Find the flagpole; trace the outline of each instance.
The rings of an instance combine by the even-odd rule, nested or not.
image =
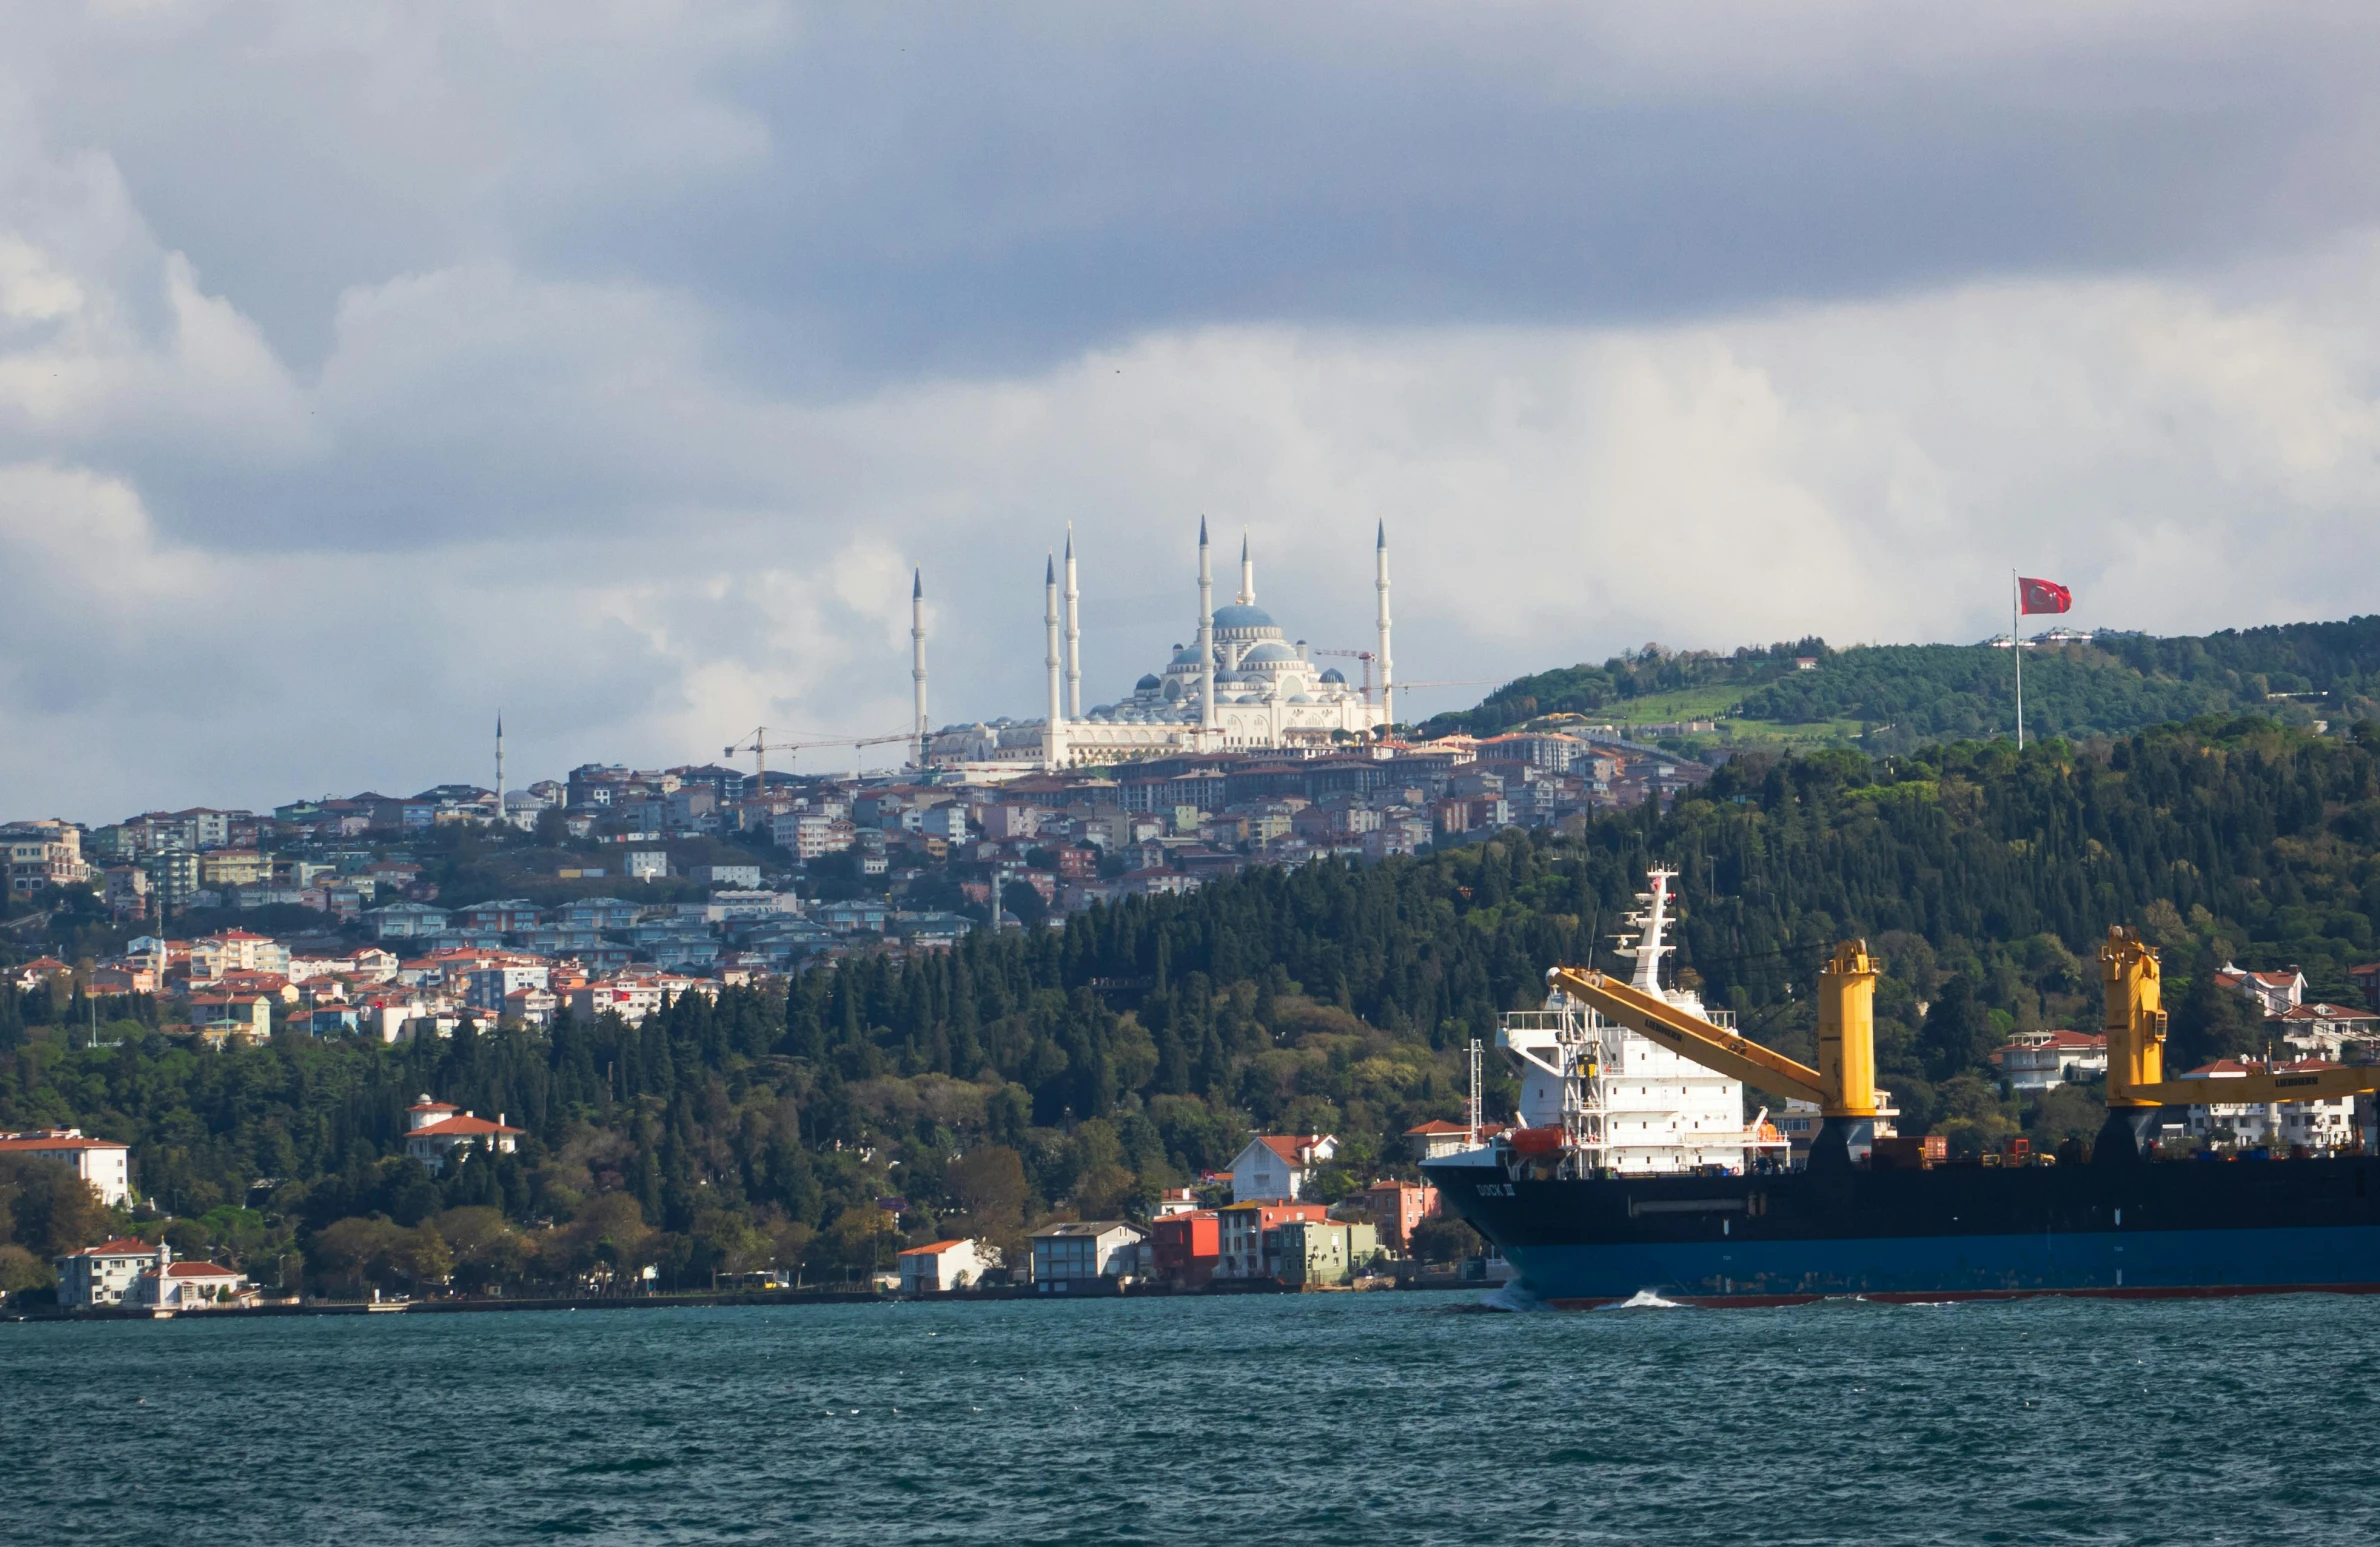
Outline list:
[[[2021,616],[2021,584],[2016,572],[2012,568],[2012,614],[2011,647],[2015,670],[2016,708],[2016,750],[2021,753],[2024,743],[2023,708],[2021,663],[2021,643],[2018,630]]]

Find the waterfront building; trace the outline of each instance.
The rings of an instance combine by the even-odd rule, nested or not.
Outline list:
[[[1220,1261],[1219,1212],[1214,1210],[1193,1208],[1166,1213],[1151,1223],[1152,1272],[1156,1278],[1182,1288],[1201,1288],[1214,1276]]]
[[[1379,1254],[1379,1236],[1374,1224],[1326,1219],[1286,1221],[1276,1231],[1276,1276],[1292,1286],[1344,1286]]]
[[[1437,1190],[1429,1185],[1383,1179],[1372,1184],[1363,1195],[1363,1201],[1383,1241],[1399,1252],[1408,1251],[1415,1228],[1438,1211]]]
[[[1142,1245],[1148,1234],[1141,1226],[1122,1221],[1071,1221],[1044,1227],[1030,1234],[1032,1280],[1045,1290],[1062,1290],[1071,1284],[1137,1276],[1141,1270]]]
[[[122,1304],[142,1276],[159,1264],[161,1247],[135,1238],[118,1238],[55,1258],[58,1304],[74,1310]]]
[[[238,1271],[198,1260],[173,1261],[168,1258],[140,1276],[127,1299],[131,1305],[160,1310],[189,1310],[228,1302],[241,1297],[247,1281]]]
[[[900,1293],[911,1295],[946,1292],[979,1283],[986,1269],[999,1265],[999,1252],[973,1239],[951,1239],[907,1249],[897,1254]]]
[[[1324,1220],[1327,1211],[1321,1203],[1261,1202],[1242,1201],[1218,1210],[1218,1259],[1213,1275],[1218,1278],[1241,1279],[1272,1277],[1279,1273],[1279,1227],[1290,1222]]]

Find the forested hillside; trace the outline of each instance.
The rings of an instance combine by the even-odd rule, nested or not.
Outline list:
[[[1838,650],[1807,640],[1724,655],[1646,650],[1593,667],[1583,665],[1517,679],[1472,710],[1436,717],[1423,732],[1493,734],[1557,712],[1620,720],[1667,719],[1719,716],[1723,725],[1696,745],[1752,742],[1794,728],[1821,727],[1836,740],[1875,753],[1907,751],[1925,743],[2010,733],[2015,723],[2015,680],[2008,650],[1984,645],[1864,646]],[[2029,737],[2109,735],[2207,714],[2259,713],[2308,724],[2317,719],[2352,721],[2380,716],[2380,615],[2344,621],[2227,631],[2200,637],[2103,636],[2091,643],[2028,649],[2025,664],[2025,717]],[[1814,670],[1795,669],[1795,658],[1815,660]]]
[[[326,1285],[443,1277],[554,1282],[653,1262],[671,1279],[780,1260],[830,1275],[875,1262],[891,1243],[880,1198],[905,1197],[911,1234],[964,1229],[1007,1238],[1046,1212],[1127,1213],[1230,1158],[1251,1130],[1331,1130],[1347,1141],[1334,1189],[1402,1167],[1401,1130],[1459,1110],[1463,1048],[1504,1009],[1534,1004],[1546,965],[1583,959],[1616,925],[1649,862],[1674,864],[1685,908],[1678,963],[1757,1037],[1808,1056],[1812,973],[1834,939],[1863,934],[1884,954],[1879,1059],[1911,1131],[1941,1130],[1965,1146],[2029,1125],[2046,1140],[2097,1121],[2077,1092],[2024,1108],[1999,1098],[1982,1060],[2010,1029],[2096,1023],[2095,948],[2111,923],[2138,924],[2165,952],[2179,1061],[2250,1047],[2261,1029],[2210,982],[2219,960],[2302,965],[2318,994],[2345,999],[2380,905],[2380,726],[2326,738],[2246,719],[2148,731],[2101,748],[1967,743],[1882,761],[1847,752],[1733,762],[1672,810],[1610,817],[1574,841],[1525,834],[1378,867],[1255,871],[1196,893],[1092,911],[1062,931],[984,938],[904,967],[864,960],[802,976],[784,996],[743,989],[682,1001],[635,1029],[612,1018],[544,1033],[506,1026],[403,1047],[297,1041],[208,1055],[122,1025],[122,1046],[78,1047],[90,1015],[78,1002],[0,1002],[0,1126],[71,1124],[134,1143],[137,1172],[188,1248],[230,1255],[267,1280],[306,1269]],[[524,1150],[435,1181],[398,1153],[404,1107],[423,1091],[526,1128]],[[77,1228],[21,1169],[0,1186],[0,1232],[46,1248]]]

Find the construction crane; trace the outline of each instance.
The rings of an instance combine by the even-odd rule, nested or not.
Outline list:
[[[1812,1069],[1593,968],[1555,967],[1546,981],[1606,1017],[1708,1068],[1763,1089],[1815,1101],[1824,1119],[1808,1163],[1813,1171],[1842,1167],[1870,1146],[1875,1115],[1873,1001],[1877,964],[1862,941],[1845,941],[1820,971],[1818,1036],[1819,1069]],[[2107,1119],[2091,1156],[2096,1164],[2141,1163],[2149,1126],[2162,1107],[2307,1101],[2380,1091],[2380,1065],[2169,1080],[2163,1077],[2162,1054],[2167,1032],[2158,955],[2133,929],[2114,927],[2100,953],[2106,1010],[2103,1025],[2108,1044]]]
[[[1367,708],[1374,703],[1374,690],[1372,672],[1373,664],[1377,659],[1376,653],[1369,650],[1326,648],[1315,648],[1312,653],[1316,655],[1355,659],[1361,661],[1363,671],[1362,692]]]
[[[2380,1066],[2369,1065],[2285,1073],[2273,1072],[2216,1078],[2164,1079],[2163,1053],[2168,1021],[2162,1006],[2161,969],[2157,951],[2144,943],[2136,930],[2113,926],[2099,954],[2103,981],[2108,1064],[2106,1091],[2108,1118],[2093,1151],[2095,1163],[2139,1160],[2149,1127],[2161,1107],[2303,1101],[2380,1091]]]
[[[1374,703],[1373,665],[1378,658],[1375,652],[1368,650],[1316,647],[1310,652],[1315,655],[1345,658],[1361,661],[1363,667],[1362,694],[1368,708]],[[1401,682],[1394,685],[1401,691],[1463,686],[1495,685],[1495,679],[1461,679],[1437,681]]]
[[[768,752],[779,751],[790,753],[822,747],[853,747],[855,771],[859,749],[869,746],[912,741],[914,732],[862,737],[838,736],[807,737],[801,740],[770,742],[765,727],[758,727],[747,739],[723,748],[723,755],[730,757],[749,751],[755,758],[754,788],[757,793],[766,794],[765,757]]]
[[[1878,964],[1862,940],[1843,941],[1820,971],[1818,1045],[1820,1068],[1813,1069],[1669,1003],[1666,999],[1591,968],[1555,967],[1546,974],[1548,983],[1612,1021],[1668,1047],[1692,1061],[1759,1088],[1812,1101],[1820,1107],[1823,1123],[1808,1160],[1811,1170],[1843,1169],[1871,1148],[1876,1113],[1873,1001]]]

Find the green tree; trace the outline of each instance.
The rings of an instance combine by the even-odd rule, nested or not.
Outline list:
[[[1951,977],[1925,1014],[1921,1043],[1926,1074],[1938,1082],[1977,1067],[1997,1043],[1986,1010],[1977,1002],[1972,983],[1964,975]]]
[[[2244,995],[2222,986],[2216,978],[2221,964],[2211,944],[2202,944],[2188,962],[2189,979],[2170,1014],[2167,1053],[2167,1073],[2174,1076],[2217,1059],[2250,1056],[2261,1051],[2265,1029],[2259,1006]]]
[[[11,1240],[46,1259],[102,1240],[107,1230],[108,1216],[96,1193],[64,1164],[33,1156],[0,1154],[0,1240]]]

